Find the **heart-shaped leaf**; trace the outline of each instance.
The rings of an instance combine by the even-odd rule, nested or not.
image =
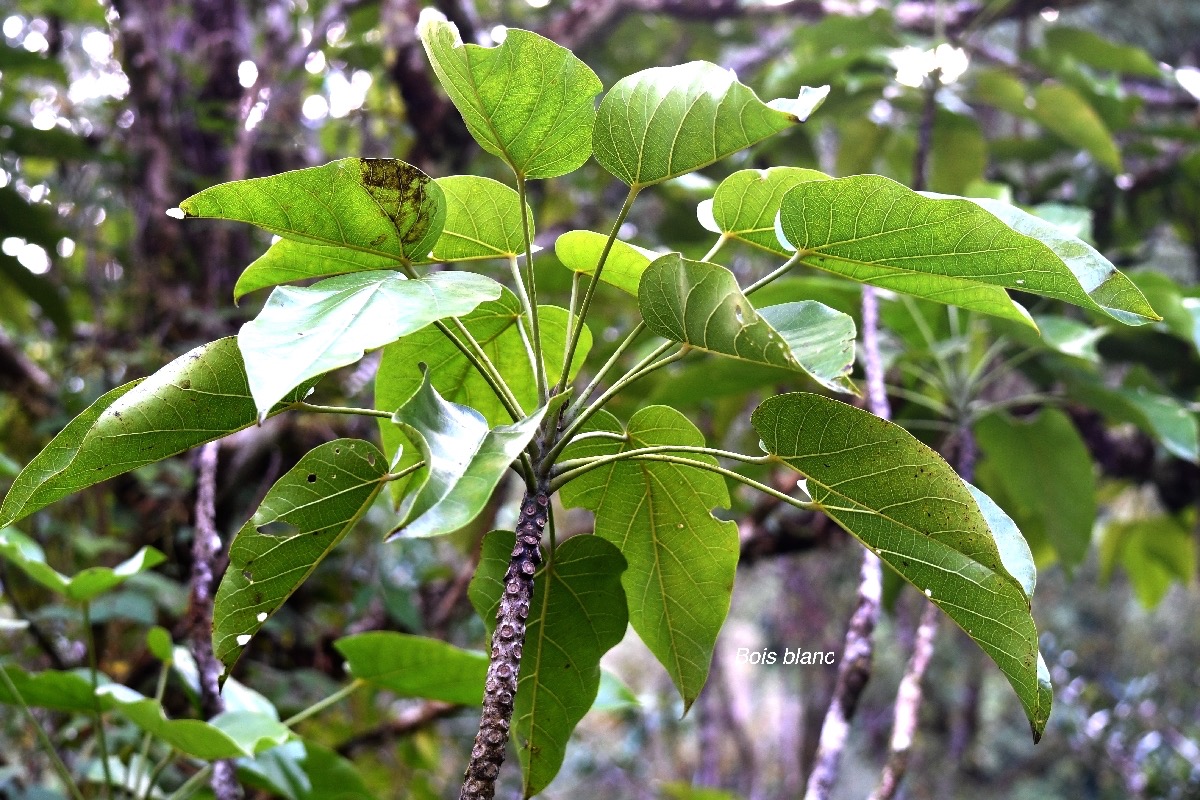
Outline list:
[[[706,229],[785,257],[792,254],[779,243],[775,230],[775,220],[785,193],[801,183],[816,180],[828,180],[829,176],[815,170],[790,167],[774,167],[766,170],[747,169],[733,173],[719,184],[712,199],[701,203],[697,212],[698,219]]]
[[[468,175],[440,178],[436,181],[444,193],[447,207],[446,221],[441,236],[433,248],[432,256],[434,260],[447,262],[515,257],[524,253],[525,245],[522,217],[518,192],[492,179]],[[530,222],[530,238],[533,239],[532,212],[528,210]]]
[[[818,394],[796,393],[769,398],[752,414],[752,423],[766,450],[805,476],[807,489],[817,505],[953,618],[1000,667],[1018,694],[1037,741],[1044,731],[1053,699],[1048,674],[1039,654],[1036,629],[1029,609],[1035,574],[1030,550],[1014,524],[987,496],[962,481],[939,455],[896,424]]]
[[[741,291],[733,273],[719,265],[688,260],[673,252],[654,261],[644,272],[639,291],[639,305],[647,327],[652,333],[699,348],[746,361],[805,372],[824,386],[839,391],[854,392],[848,377],[854,361],[855,324],[851,317],[814,301],[788,303],[757,311]]]
[[[250,640],[361,518],[379,493],[388,467],[385,457],[371,443],[353,439],[337,439],[314,448],[272,486],[251,519],[240,530],[230,545],[228,566],[215,597],[213,613],[213,652],[229,673]]]
[[[671,676],[689,708],[706,681],[716,637],[728,612],[739,552],[737,524],[714,518],[709,509],[729,506],[729,493],[723,478],[704,470],[664,462],[624,460],[586,472],[563,487],[561,496],[566,506],[582,506],[596,512],[595,534],[615,544],[629,564],[621,579],[626,592],[631,624]],[[601,456],[654,445],[704,446],[704,436],[682,413],[663,405],[638,409],[624,430],[615,417],[601,410],[589,423],[589,429],[625,433],[626,441],[598,438],[574,442],[563,451],[563,459]],[[714,458],[694,456],[715,465]]]
[[[548,786],[560,769],[571,733],[595,701],[601,681],[600,657],[623,639],[628,623],[625,595],[620,579],[626,561],[614,545],[598,537],[578,536],[562,541],[535,580],[511,728],[524,776],[523,791],[526,798],[536,795]],[[469,596],[491,635],[504,588],[504,579],[516,538],[511,531],[490,532],[483,542],[479,567],[470,585]]]
[[[696,61],[681,65],[647,69],[624,78],[612,87],[600,104],[593,136],[594,155],[601,166],[633,188],[641,188],[692,172],[806,120],[827,95],[828,87],[816,89],[805,88],[796,100],[779,99],[764,104],[750,88],[738,82],[734,73],[709,62]]]
[[[165,556],[155,548],[143,547],[131,557],[115,567],[90,567],[71,577],[61,574],[46,562],[44,551],[36,542],[14,528],[0,529],[0,556],[12,563],[37,582],[70,600],[78,602],[86,602],[118,586],[132,576],[152,568],[165,560]]]
[[[650,263],[661,254],[618,240],[614,240],[601,275],[601,280],[636,297],[642,274]],[[572,271],[593,276],[608,237],[604,234],[583,230],[574,230],[560,235],[555,241],[555,253],[563,265]]]
[[[594,98],[604,87],[591,69],[566,49],[530,31],[509,28],[502,43],[493,49],[463,43],[456,27],[435,11],[423,10],[417,30],[436,75],[481,148],[509,163],[515,172],[527,178],[550,178],[570,173],[582,165],[591,154],[592,129],[595,118]]]
[[[394,413],[392,420],[419,451],[426,465],[415,473],[409,494],[402,503],[399,523],[390,537],[426,537],[452,532],[466,526],[481,512],[504,473],[531,441],[547,409],[544,405],[524,419],[512,424],[490,428],[482,415],[474,409],[446,401],[433,387],[427,369],[422,382],[415,394]]]
[[[483,652],[464,650],[435,639],[384,631],[374,631],[338,639],[333,645],[346,660],[351,674],[356,678],[404,697],[415,697],[471,706],[481,705],[489,658]]]
[[[1047,244],[1016,230],[975,202],[959,198],[934,198],[917,193],[889,179],[874,175],[862,175],[849,178],[806,182],[786,192],[777,222],[780,241],[799,254],[802,263],[881,287],[1034,325],[1027,312],[1011,300],[1004,288],[1040,294],[1102,312],[1125,322],[1142,316],[1146,322],[1157,318],[1141,294],[1109,264],[1103,274],[1093,271],[1079,273]]]
[[[498,299],[502,286],[486,276],[463,272],[437,272],[413,281],[396,272],[370,271],[329,278],[308,287],[276,287],[258,317],[242,326],[237,341],[245,360],[249,383],[260,416],[294,387],[311,378],[360,360],[366,351],[382,347],[437,320],[467,314],[482,302]]]
[[[101,481],[176,454],[254,424],[257,417],[237,341],[231,337],[203,345],[178,358],[145,380],[132,382],[109,391],[68,424],[19,474],[0,508],[0,528],[62,498]],[[277,413],[306,396],[312,382],[291,392],[271,413]]]
[[[288,239],[314,245],[331,245],[398,260],[421,260],[429,253],[441,232],[446,213],[441,188],[419,169],[400,160],[347,158],[316,167],[284,172],[276,175],[219,184],[185,199],[179,207],[189,217],[216,218],[247,222]]]

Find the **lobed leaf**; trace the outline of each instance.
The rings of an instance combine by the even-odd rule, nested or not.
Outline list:
[[[271,487],[251,519],[241,528],[230,545],[228,566],[215,596],[213,612],[213,651],[228,675],[249,641],[355,525],[378,495],[389,466],[384,456],[371,443],[353,439],[338,439],[321,445],[309,452]]]
[[[600,103],[593,135],[594,156],[603,168],[633,188],[640,188],[695,171],[806,120],[828,93],[828,87],[813,89],[805,87],[796,100],[780,99],[764,104],[750,88],[738,82],[734,73],[709,62],[696,61],[681,65],[647,69],[624,78],[612,87]]]
[[[1042,736],[1050,712],[1052,693],[1047,670],[1038,651],[1038,638],[1028,603],[1034,588],[1034,568],[1029,549],[1013,522],[986,496],[961,480],[939,455],[897,425],[837,401],[814,394],[794,393],[769,398],[752,414],[752,423],[766,450],[805,476],[807,490],[818,507],[861,541],[904,578],[919,588],[966,631],[1000,667],[1019,696],[1037,741]]]
[[[652,262],[643,275],[638,296],[643,318],[650,332],[694,347],[745,361],[805,372],[824,386],[838,391],[854,392],[848,377],[854,362],[855,323],[851,317],[814,301],[788,303],[757,311],[739,288],[735,275],[720,265],[688,260],[673,252]]]
[[[729,492],[722,478],[705,470],[664,462],[623,460],[589,471],[563,486],[561,497],[566,506],[582,506],[596,512],[595,534],[617,546],[629,565],[622,575],[632,626],[669,673],[688,707],[695,701],[706,680],[716,638],[728,612],[739,553],[737,524],[713,518],[710,508],[730,506]],[[654,445],[704,446],[704,436],[683,414],[667,406],[648,406],[637,411],[624,429],[610,413],[599,411],[589,423],[589,429],[624,433],[627,440],[591,439],[571,443],[563,452],[563,459],[602,456]],[[690,457],[716,464],[714,459],[700,455]]]
[[[511,728],[523,773],[523,796],[528,799],[546,789],[560,769],[572,731],[597,699],[602,677],[600,658],[623,638],[628,622],[625,594],[620,579],[626,561],[614,545],[597,537],[577,536],[560,543],[535,579]],[[495,530],[484,539],[479,566],[469,588],[469,597],[491,635],[504,589],[504,578],[515,542],[515,533]]]
[[[67,425],[19,474],[0,507],[0,527],[4,527],[68,495],[112,477],[168,457],[252,425],[257,417],[241,356],[234,338],[225,338],[196,348],[173,361],[145,380],[132,382],[107,392]],[[305,397],[313,382],[309,382],[289,393],[270,413],[278,413]]]
[[[154,547],[142,547],[131,557],[115,567],[90,567],[70,577],[60,573],[47,563],[43,549],[31,538],[12,528],[0,529],[0,556],[12,563],[41,585],[73,601],[86,602],[118,586],[134,575],[152,568],[165,560],[165,556]]]
[[[484,653],[464,650],[436,639],[384,631],[374,631],[341,638],[334,642],[334,646],[347,662],[349,671],[354,677],[403,697],[414,697],[470,706],[481,705],[489,658]]]
[[[582,165],[591,154],[592,130],[595,118],[594,98],[604,87],[593,72],[568,50],[532,32],[510,28],[500,46],[489,48],[463,43],[457,28],[439,13],[424,10],[418,25],[418,34],[439,81],[463,117],[470,132],[484,150],[503,159],[517,173],[527,178],[550,178],[570,173]]]
[[[308,287],[277,287],[256,319],[243,325],[238,335],[238,345],[245,359],[251,393],[261,416],[294,387],[320,374],[357,362],[367,351],[382,347],[437,320],[467,314],[482,302],[499,298],[502,286],[486,276],[463,272],[439,272],[417,279],[408,279],[398,272],[370,271],[329,278]]]
[[[399,261],[421,260],[429,253],[441,232],[446,213],[443,194],[433,179],[413,166],[396,159],[345,158],[317,167],[288,171],[273,176],[222,183],[197,193],[180,203],[180,208],[187,217],[228,219],[253,224],[279,236],[312,245],[337,246]]]

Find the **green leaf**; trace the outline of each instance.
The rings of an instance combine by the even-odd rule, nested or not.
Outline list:
[[[186,754],[202,760],[214,760],[252,755],[286,741],[291,735],[289,729],[271,716],[244,711],[226,712],[218,715],[208,722],[192,719],[168,720],[160,703],[120,684],[108,684],[99,688],[96,693],[105,708],[115,709],[148,733]]]
[[[1100,363],[1100,355],[1096,348],[1096,343],[1110,331],[1106,327],[1094,327],[1074,319],[1059,315],[1035,315],[1034,319],[1041,333],[1041,340],[1047,346],[1060,353],[1094,363]]]
[[[418,364],[426,363],[433,387],[447,400],[471,407],[483,414],[490,427],[511,422],[511,418],[489,384],[455,345],[436,328],[427,327],[386,347],[375,379],[375,408],[394,412],[416,392],[423,379]],[[483,303],[461,320],[483,348],[524,408],[534,407],[537,401],[535,377],[519,326],[524,325],[520,301],[505,287],[499,299]],[[552,384],[558,380],[565,355],[566,309],[541,305],[539,315],[547,377]],[[379,420],[385,451],[391,459],[406,440],[400,430],[388,420]],[[592,334],[585,325],[573,361],[572,378],[582,365],[592,346]]]
[[[24,703],[31,707],[74,713],[92,713],[96,707],[90,673],[87,669],[65,671],[45,670],[38,672],[27,672],[17,665],[0,665],[12,682]],[[15,705],[19,702],[10,692],[6,684],[0,681],[0,703]],[[102,685],[110,682],[106,675],[98,674],[99,681]]]
[[[1096,487],[1091,458],[1085,444],[1068,416],[1058,409],[1044,408],[1033,421],[1018,421],[1002,414],[992,414],[979,421],[973,428],[983,457],[977,468],[977,483],[1010,514],[1028,540],[1040,564],[1047,563],[1047,550],[1056,554],[1068,571],[1082,563],[1089,549],[1096,515]]]
[[[576,536],[561,543],[536,576],[511,729],[524,775],[524,798],[535,796],[548,786],[560,769],[571,733],[595,701],[601,682],[600,657],[623,639],[629,619],[620,578],[626,561],[614,545],[598,537]],[[504,578],[515,542],[514,533],[496,530],[484,539],[479,566],[469,588],[469,597],[491,634],[504,588]]]
[[[1029,550],[1013,524],[989,501],[982,510],[980,497],[937,454],[899,426],[861,410],[818,395],[798,393],[768,398],[751,417],[765,449],[802,474],[814,502],[953,618],[1000,667],[1018,694],[1037,741],[1044,731],[1053,698],[1048,676],[1039,654],[1036,628],[1029,612],[1034,570]]]
[[[532,439],[547,409],[544,405],[524,419],[512,424],[490,428],[482,415],[474,409],[446,401],[433,387],[427,371],[416,393],[393,414],[392,420],[419,451],[426,465],[415,473],[410,492],[401,506],[400,519],[390,537],[426,537],[452,532],[466,526],[481,512],[504,473],[519,456]]]
[[[1123,321],[1142,316],[1149,320],[1157,318],[1138,292],[1111,265],[1105,270],[1073,248],[1063,251],[1073,260],[1069,264],[1051,247],[1016,230],[980,206],[981,201],[924,196],[882,176],[867,175],[801,184],[784,195],[777,228],[782,241],[800,250],[802,263],[884,288],[1033,325],[1028,313],[1008,297],[1005,288],[1041,294],[1108,314]],[[1058,243],[1067,235],[1054,228],[1045,234]]]
[[[333,245],[318,245],[282,238],[269,247],[267,251],[244,270],[234,287],[234,301],[238,301],[247,294],[260,289],[307,279],[326,277],[354,272],[389,269],[397,264],[394,258]]]
[[[261,416],[295,386],[331,370],[357,362],[366,351],[382,347],[437,320],[467,314],[482,302],[499,298],[502,286],[490,278],[467,272],[437,272],[413,281],[396,272],[374,271],[332,277],[308,287],[276,287],[258,317],[242,326],[237,341],[245,360],[252,395]]]
[[[272,486],[251,519],[240,530],[230,545],[228,566],[215,597],[213,613],[213,652],[229,673],[249,641],[355,525],[380,492],[389,465],[383,454],[368,442],[352,439],[337,439],[314,448]]]
[[[1030,112],[1033,119],[1067,143],[1090,153],[1100,165],[1114,173],[1120,172],[1122,168],[1121,155],[1116,143],[1103,121],[1087,100],[1074,89],[1060,84],[1043,84],[1035,88],[1032,96],[1034,104]]]
[[[15,529],[0,529],[0,555],[19,568],[39,584],[73,601],[86,602],[115,588],[134,575],[152,568],[165,560],[165,556],[155,548],[143,547],[130,558],[115,567],[90,567],[71,577],[63,575],[46,563],[44,551],[35,541]]]
[[[1145,608],[1153,608],[1159,604],[1173,583],[1177,581],[1185,585],[1192,581],[1195,573],[1196,547],[1190,525],[1183,524],[1173,516],[1164,515],[1160,517],[1109,523],[1102,534],[1100,549],[1101,578],[1107,584],[1116,565],[1120,564],[1124,569],[1139,601]]]
[[[1059,225],[1029,213],[1016,206],[996,200],[980,198],[970,200],[999,219],[1015,232],[1037,240],[1050,250],[1068,269],[1079,285],[1093,302],[1081,302],[1074,293],[1070,297],[1030,288],[1032,281],[1028,280],[1016,288],[1058,298],[1084,307],[1102,311],[1106,315],[1127,325],[1141,325],[1161,319],[1136,285],[1094,248]]]
[[[779,242],[775,232],[775,222],[783,197],[789,190],[802,183],[815,180],[828,180],[829,176],[815,170],[789,167],[775,167],[765,170],[748,169],[735,172],[721,182],[711,200],[701,203],[697,213],[702,225],[709,230],[785,257],[792,255]]]
[[[645,270],[639,291],[639,305],[648,329],[657,335],[701,349],[743,360],[807,373],[820,384],[837,391],[854,392],[848,377],[853,365],[856,332],[853,318],[813,301],[788,303],[757,311],[739,288],[736,277],[728,269],[714,264],[688,260],[673,252],[656,260]]]
[[[636,297],[641,276],[650,262],[659,257],[659,253],[619,240],[614,240],[601,275],[600,280]],[[555,254],[566,268],[589,276],[593,274],[608,237],[604,234],[583,230],[574,230],[560,235],[555,241]]]
[[[238,779],[252,786],[265,789],[290,800],[374,800],[374,796],[367,787],[362,776],[352,762],[325,747],[310,741],[292,740],[262,752],[251,759],[238,759]]]
[[[395,159],[344,158],[321,166],[285,172],[277,175],[219,184],[194,195],[181,202],[180,208],[188,217],[217,218],[250,223],[287,239],[312,245],[336,246],[396,260],[420,260],[429,253],[441,232],[446,212],[442,192],[433,180],[415,167]]]
[[[439,12],[422,11],[417,31],[440,83],[462,115],[472,135],[485,151],[502,158],[515,172],[529,178],[550,178],[570,173],[582,165],[591,154],[592,130],[595,118],[594,98],[604,87],[593,71],[566,49],[530,31],[509,28],[503,43],[493,49],[463,43],[456,26],[446,21]]]
[[[750,88],[738,82],[734,73],[709,62],[696,61],[681,65],[647,69],[624,78],[612,87],[600,104],[593,137],[595,156],[600,165],[634,189],[652,185],[699,169],[806,120],[828,94],[828,87],[804,88],[796,100],[778,99],[764,104]]]
[[[1160,78],[1163,72],[1154,59],[1143,49],[1134,46],[1118,44],[1085,29],[1053,26],[1047,28],[1043,34],[1046,46],[1054,55],[1068,55],[1080,62],[1101,70],[1107,70],[1149,78]]]
[[[356,678],[404,697],[422,698],[470,706],[481,705],[489,658],[484,653],[464,650],[435,639],[385,631],[375,631],[341,638],[334,642],[335,647],[347,661],[350,673]]]
[[[1200,460],[1200,431],[1195,414],[1177,399],[1152,391],[1144,386],[1109,387],[1096,379],[1074,379],[1066,381],[1068,392],[1071,397],[1088,405],[1115,421],[1132,423],[1151,436],[1170,453],[1179,458],[1196,463]]]
[[[590,471],[563,486],[561,497],[566,506],[582,506],[596,512],[595,534],[615,544],[629,564],[622,576],[632,626],[669,673],[688,707],[695,701],[706,680],[716,638],[728,612],[739,552],[737,524],[714,518],[709,509],[730,506],[729,492],[722,478],[704,470],[664,462],[623,460]],[[624,429],[612,414],[597,412],[588,429],[626,433],[626,442],[596,438],[573,443],[564,450],[563,459],[602,456],[654,445],[704,446],[704,436],[683,414],[664,405],[638,409]],[[690,457],[716,464],[715,459],[699,455]]]
[[[492,179],[468,175],[440,178],[436,180],[445,195],[447,207],[446,221],[441,236],[433,248],[432,256],[434,260],[447,262],[514,257],[524,254],[525,244],[519,196],[516,191]],[[533,240],[532,213],[530,209],[530,239]]]
[[[109,391],[68,424],[18,476],[0,508],[0,528],[81,489],[252,425],[257,417],[236,339],[229,337],[199,347],[178,358],[144,381],[135,381]],[[291,393],[270,413],[277,413],[303,398],[311,386],[311,382]]]

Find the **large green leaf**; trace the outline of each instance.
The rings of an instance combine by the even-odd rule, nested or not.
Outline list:
[[[1015,525],[989,500],[960,479],[939,455],[897,425],[843,403],[814,394],[794,393],[767,399],[751,417],[766,450],[804,475],[813,501],[954,619],[995,661],[1013,685],[1029,719],[1035,740],[1040,739],[1050,712],[1052,696],[1048,673],[1038,651],[1037,633],[1030,611],[1034,570],[1031,554]]]
[[[651,261],[658,257],[659,253],[618,240],[614,240],[601,275],[601,280],[636,297],[641,276]],[[588,275],[593,275],[608,237],[604,234],[583,230],[573,230],[560,235],[555,241],[555,253],[563,265],[572,271]]]
[[[386,347],[375,380],[375,407],[381,410],[395,411],[415,393],[422,380],[419,364],[426,363],[433,387],[446,399],[472,408],[480,412],[491,426],[512,422],[511,418],[489,384],[453,343],[435,328],[427,327]],[[461,320],[480,344],[524,408],[532,408],[537,404],[536,381],[520,328],[524,323],[519,300],[506,287],[498,300],[483,303]],[[552,384],[558,380],[565,355],[566,309],[541,305],[539,315],[547,380]],[[389,420],[380,420],[385,452],[392,458],[405,440],[402,433]],[[572,378],[582,365],[591,347],[593,335],[585,325],[573,361]]]
[[[532,797],[548,786],[560,769],[571,732],[595,702],[601,681],[600,657],[623,639],[628,622],[625,594],[620,581],[626,562],[613,544],[594,536],[575,536],[561,543],[536,576],[520,672],[511,729],[524,775],[524,798]],[[504,579],[515,541],[513,532],[495,531],[483,541],[480,563],[469,590],[470,600],[486,624],[490,637],[505,588]]]
[[[1124,322],[1141,316],[1146,322],[1158,318],[1140,294],[1110,263],[1104,272],[1093,262],[1067,262],[1049,245],[1015,230],[975,202],[959,198],[935,198],[919,194],[889,179],[873,174],[804,183],[787,192],[782,202],[778,224],[780,239],[800,252],[800,262],[881,287],[1034,325],[1027,312],[1008,297],[1005,288],[1048,296],[1108,314]],[[1054,227],[1051,240],[1058,242],[1066,235]],[[1031,226],[1027,230],[1036,235],[1041,229]]]
[[[240,530],[230,545],[228,566],[215,597],[213,613],[213,651],[229,673],[253,635],[316,568],[364,514],[382,488],[388,465],[386,459],[372,443],[353,439],[337,439],[314,448],[272,486],[251,519]]]
[[[1082,562],[1088,551],[1096,515],[1095,482],[1090,454],[1068,416],[1056,409],[1046,408],[1031,422],[1017,421],[1000,414],[990,415],[976,424],[974,429],[983,457],[977,468],[977,481],[1012,517],[1028,540],[1039,564],[1048,563],[1050,553],[1055,553],[1069,571]]]
[[[484,653],[464,650],[435,639],[385,631],[374,631],[338,639],[333,645],[346,660],[350,672],[354,677],[404,697],[423,698],[470,706],[481,704],[489,659]]]
[[[359,360],[367,350],[377,349],[440,319],[467,314],[482,302],[499,298],[502,286],[488,277],[466,272],[437,272],[413,281],[392,271],[369,271],[326,279],[308,287],[277,287],[258,316],[241,327],[237,341],[245,360],[250,389],[261,416],[291,389],[309,379]]]
[[[848,379],[854,360],[855,324],[851,317],[814,301],[786,303],[757,311],[741,291],[733,273],[719,265],[688,260],[673,252],[654,261],[644,272],[639,291],[639,306],[648,329],[653,333],[698,348],[758,364],[765,364],[804,372],[823,385],[837,391],[854,391]]]
[[[728,612],[740,546],[736,523],[714,519],[709,509],[729,506],[729,492],[722,478],[705,470],[664,462],[623,460],[589,471],[562,487],[563,504],[585,507],[596,512],[595,533],[616,545],[629,565],[622,577],[634,629],[668,671],[684,699],[689,708],[705,684],[716,638]],[[683,414],[666,406],[649,406],[634,413],[625,429],[607,412],[596,413],[589,428],[626,434],[625,442],[598,438],[573,443],[563,452],[563,459],[600,456],[656,445],[704,446],[704,436]],[[704,455],[696,459],[717,463]]]
[[[70,600],[78,602],[86,602],[118,586],[132,576],[152,568],[165,560],[165,556],[153,547],[144,547],[127,560],[112,568],[96,566],[85,569],[72,577],[61,574],[46,562],[44,551],[36,542],[14,528],[0,529],[0,556],[14,564],[35,581]]]
[[[97,708],[90,671],[86,669],[67,671],[44,670],[40,672],[27,672],[15,664],[1,665],[20,697],[20,701],[31,707],[78,713],[91,713]],[[0,681],[0,703],[15,705],[19,702],[9,690],[6,683]],[[110,682],[106,675],[98,674],[98,682],[102,685]]]
[[[224,338],[197,348],[175,360],[144,381],[128,383],[105,394],[71,422],[19,474],[0,508],[0,528],[88,486],[253,425],[257,417],[236,339]],[[276,414],[304,397],[312,383],[297,389],[271,411]]]
[[[470,523],[483,509],[502,476],[531,441],[547,409],[544,405],[524,419],[511,424],[490,428],[482,415],[474,409],[446,401],[432,386],[426,369],[424,379],[415,394],[393,414],[392,420],[421,454],[426,464],[415,475],[408,495],[401,506],[400,519],[391,536],[426,537],[455,531]]]
[[[314,742],[294,739],[257,754],[253,759],[244,758],[237,761],[238,779],[251,786],[265,789],[288,800],[376,800],[353,763],[327,748]]]
[[[570,51],[532,32],[509,28],[503,42],[493,49],[463,43],[456,26],[446,21],[441,14],[427,10],[422,12],[417,32],[441,84],[462,115],[472,135],[486,151],[503,159],[518,173],[528,178],[548,178],[566,174],[580,167],[591,154],[592,130],[595,118],[594,98],[604,87],[594,73]]]
[[[602,167],[629,185],[639,189],[701,168],[806,120],[827,95],[828,87],[803,89],[796,100],[778,99],[764,104],[750,88],[739,82],[731,71],[708,62],[696,61],[681,65],[647,69],[624,78],[612,87],[600,104],[593,136],[594,155]]]
[[[224,712],[207,722],[194,719],[167,719],[162,706],[156,701],[120,684],[106,684],[96,691],[103,707],[117,710],[148,733],[188,755],[205,760],[212,760],[250,756],[286,741],[291,735],[289,729],[269,715],[244,711]]]
[[[435,260],[448,262],[499,258],[522,255],[525,243],[519,196],[513,189],[492,179],[468,175],[439,178],[437,182],[445,195],[447,207],[446,221],[441,236],[433,248],[432,256]],[[530,210],[530,238],[534,235]]]
[[[1173,456],[1195,463],[1200,461],[1200,426],[1193,411],[1177,399],[1151,390],[1144,386],[1109,387],[1096,378],[1072,377],[1066,381],[1068,393],[1072,398],[1083,402],[1115,421],[1132,423],[1155,439]]]
[[[709,230],[782,256],[792,255],[780,243],[775,231],[775,221],[784,195],[798,184],[814,180],[828,180],[829,176],[815,170],[790,167],[774,167],[766,170],[747,169],[733,173],[719,184],[713,198],[700,204],[697,214],[702,225]]]
[[[1175,581],[1189,585],[1195,576],[1196,545],[1192,530],[1194,526],[1189,519],[1182,521],[1174,516],[1164,515],[1159,517],[1110,522],[1103,531],[1099,549],[1102,580],[1107,583],[1116,565],[1120,564],[1124,569],[1137,597],[1145,608],[1154,608],[1162,599]]]
[[[1033,105],[1030,114],[1037,122],[1069,144],[1089,152],[1099,164],[1114,173],[1120,172],[1122,165],[1121,155],[1114,138],[1097,112],[1079,92],[1065,85],[1047,83],[1035,88],[1032,95]]]
[[[1138,47],[1116,43],[1087,30],[1056,25],[1047,27],[1043,34],[1046,46],[1054,55],[1068,55],[1083,63],[1095,68],[1151,78],[1161,78],[1162,70],[1151,55]]]
[[[235,302],[253,291],[286,283],[353,272],[388,269],[396,265],[396,260],[392,257],[334,245],[318,245],[291,239],[280,238],[242,272],[234,288]]]

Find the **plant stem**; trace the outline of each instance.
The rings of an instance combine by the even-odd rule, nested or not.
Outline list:
[[[577,475],[576,470],[581,468],[585,471],[617,461],[653,454],[670,452],[700,454],[740,461],[753,464],[765,464],[775,460],[773,455],[754,456],[702,446],[666,445],[656,445],[624,451],[620,453],[588,458],[571,459],[556,463],[552,477],[567,477],[568,481]]]
[[[391,418],[393,414],[388,411],[364,408],[333,406],[312,404],[305,402],[298,402],[292,407],[296,410],[318,413],[356,415],[384,418]]]
[[[356,679],[330,695],[302,710],[296,714],[283,721],[283,725],[290,728],[338,703],[366,684],[362,679]]]
[[[516,541],[504,580],[505,589],[500,602],[493,636],[480,724],[459,796],[461,800],[493,800],[497,777],[505,756],[505,748],[508,741],[528,616],[533,598],[534,576],[542,559],[540,542],[551,513],[549,488],[543,480],[523,496],[516,526]]]
[[[134,788],[138,786],[142,778],[148,775],[148,761],[152,738],[151,734],[147,731],[143,737],[140,753],[140,759],[138,767],[138,772],[132,784]],[[156,703],[161,704],[165,691],[169,674],[169,665],[165,663],[161,666],[156,685],[155,698]]]
[[[213,770],[214,762],[204,765],[170,795],[168,796],[167,800],[186,800],[196,793],[204,784]]]
[[[534,268],[526,181],[523,173],[515,172],[521,213],[526,256],[525,273],[528,289],[522,284],[526,312],[530,320],[533,349],[535,356],[534,366],[537,384],[539,403],[545,403],[548,399],[545,370],[541,356],[543,349],[537,310],[537,289]],[[515,276],[520,284],[520,274]],[[572,325],[568,319],[568,328]]]
[[[161,774],[173,759],[175,754],[174,749],[171,749],[160,759],[148,773],[146,788],[142,795],[142,800],[149,800],[153,794],[153,790]]]
[[[104,728],[103,717],[96,695],[99,687],[98,672],[98,656],[96,649],[90,614],[90,602],[85,601],[82,605],[83,624],[85,633],[89,667],[93,696],[93,715],[105,784],[105,798],[112,798],[112,779],[110,766],[108,760],[108,750],[106,733]]]
[[[482,346],[473,335],[459,319],[455,317],[450,320],[465,342],[473,352],[476,365],[489,380],[513,420],[518,421],[526,416],[525,412],[507,384],[484,350]]]
[[[584,295],[577,322],[573,321],[576,309],[571,308],[568,318],[572,327],[564,359],[564,372],[553,392],[556,396],[564,389],[568,378],[569,366],[573,361],[579,338],[608,256],[622,226],[640,190],[637,186],[631,187],[610,232]]]
[[[55,771],[70,793],[74,800],[84,800],[83,796],[65,764],[61,759],[53,745],[45,729],[29,707],[13,681],[4,668],[0,665],[0,676],[7,691],[13,698],[24,714],[35,731],[40,742],[50,759]]]
[[[798,251],[782,265],[753,283],[743,290],[743,294],[748,295],[764,287],[785,274],[798,264],[805,251]]]
[[[711,262],[728,241],[729,237],[728,234],[722,234],[706,254],[700,260],[704,262]]]
[[[584,405],[606,375],[636,339],[646,328],[644,321],[639,321],[637,325],[631,330],[609,358],[601,367],[592,380],[583,390],[575,403],[575,408],[568,411],[568,415]]]

